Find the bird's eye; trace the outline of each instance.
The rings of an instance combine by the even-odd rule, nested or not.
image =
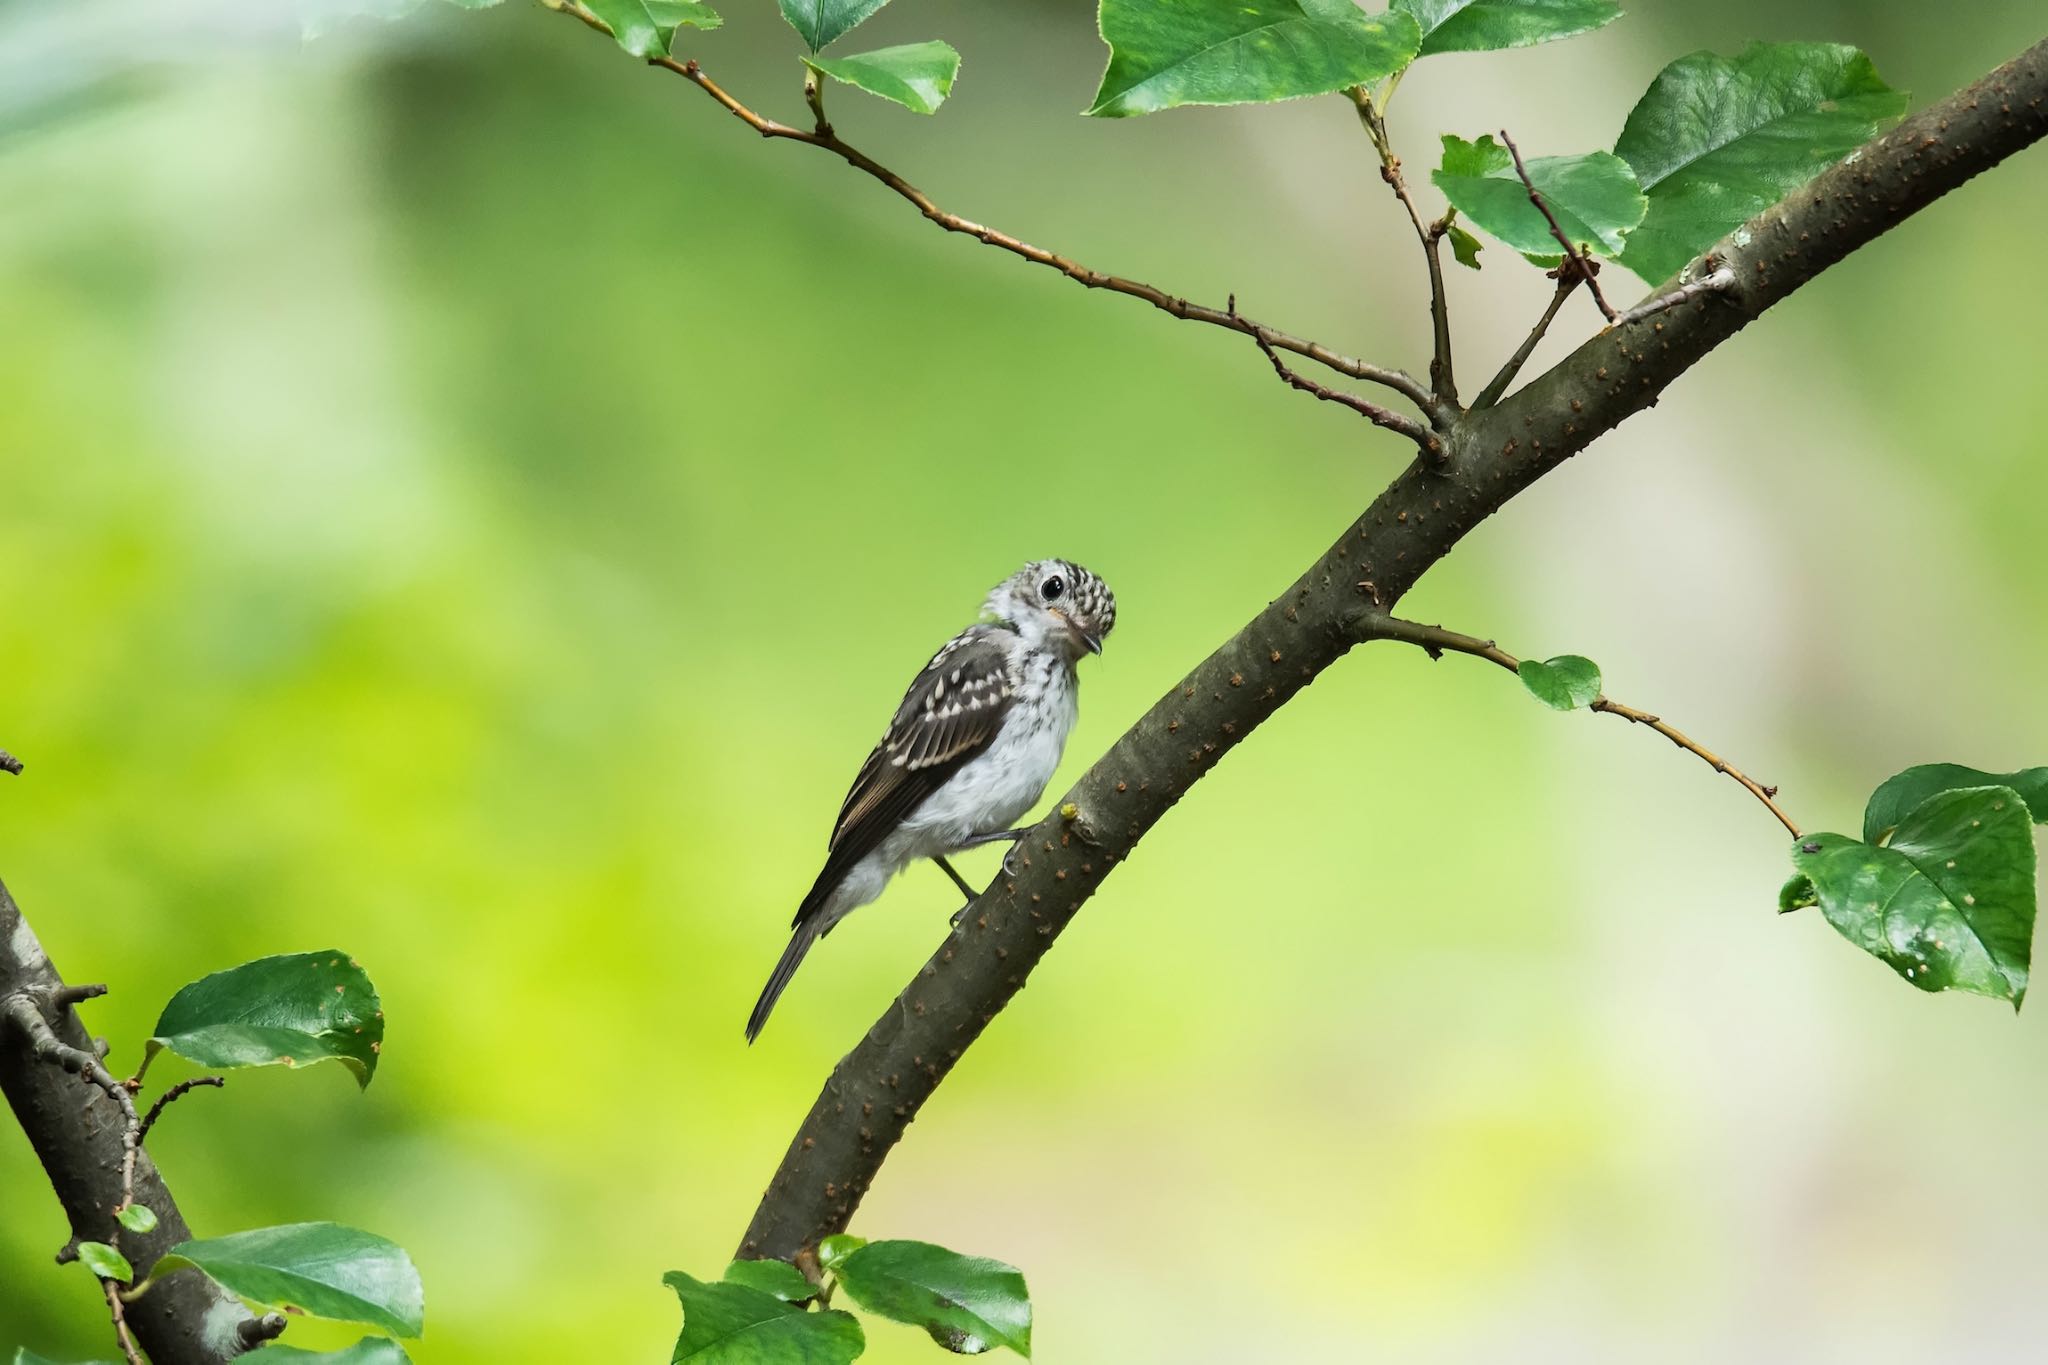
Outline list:
[[[1055,575],[1047,578],[1041,585],[1041,594],[1044,600],[1048,602],[1056,601],[1064,595],[1066,585],[1061,577]]]

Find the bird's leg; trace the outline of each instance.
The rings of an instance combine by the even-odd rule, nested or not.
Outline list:
[[[1001,866],[1004,875],[1014,877],[1017,870],[1011,865],[1020,841],[1032,831],[1028,828],[1019,828],[970,836],[964,847],[971,847],[1007,840],[1012,846],[1004,855]]]
[[[961,846],[963,849],[1001,841],[1008,841],[1013,844],[1031,832],[1027,827],[968,836]]]
[[[967,897],[970,906],[980,893],[967,883],[967,879],[952,868],[952,864],[944,859],[944,855],[933,854],[932,861],[938,863],[938,869],[952,879],[952,884],[961,888],[961,894]],[[958,915],[954,915],[954,919],[958,919]]]

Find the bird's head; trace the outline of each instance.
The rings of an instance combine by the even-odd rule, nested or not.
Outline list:
[[[1057,649],[1074,661],[1084,653],[1099,653],[1115,621],[1115,598],[1103,580],[1080,566],[1065,560],[1042,560],[1031,563],[995,587],[986,600],[984,618],[1011,626],[1033,646]]]

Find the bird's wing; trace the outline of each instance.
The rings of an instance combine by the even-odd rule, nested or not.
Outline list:
[[[914,679],[880,743],[868,756],[846,797],[829,843],[830,854],[812,895],[822,898],[851,868],[872,851],[960,767],[989,747],[1014,703],[1008,652],[994,627],[976,626],[946,644]]]

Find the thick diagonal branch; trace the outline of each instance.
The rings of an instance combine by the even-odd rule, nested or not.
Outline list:
[[[1021,846],[1028,863],[984,891],[916,976],[830,1076],[783,1158],[740,1245],[743,1255],[789,1259],[847,1224],[886,1157],[926,1099],[1017,990],[1082,905],[1184,792],[1265,719],[1355,643],[1371,612],[1386,610],[1474,527],[1550,470],[1656,399],[1670,383],[1752,319],[1833,264],[1977,174],[2048,135],[2048,41],[1973,86],[1915,116],[1747,224],[1715,249],[1737,283],[1716,294],[1604,332],[1505,402],[1461,417],[1449,434],[1447,462],[1411,464],[1299,579],[1140,718],[1067,795],[1077,819],[1048,818]]]
[[[147,1153],[127,1141],[133,1111],[108,1093],[91,1038],[70,1008],[71,995],[4,885],[0,885],[0,1000],[9,1002],[0,1023],[0,1087],[45,1170],[70,1225],[73,1241],[118,1242],[140,1276],[168,1249],[191,1234]],[[222,1365],[274,1334],[204,1275],[183,1270],[172,1274],[123,1310],[127,1326],[154,1365]],[[123,1232],[113,1216],[124,1197],[124,1169],[133,1161],[133,1197],[157,1214],[157,1226],[149,1233]],[[23,1027],[13,1017],[25,1004],[37,1010],[37,1027]]]

